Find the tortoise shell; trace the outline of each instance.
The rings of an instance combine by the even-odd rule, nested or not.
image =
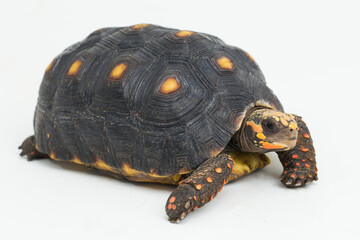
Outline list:
[[[282,107],[276,96],[266,85],[263,75],[251,56],[239,48],[227,45],[218,38],[207,34],[166,28],[147,24],[141,24],[130,27],[99,29],[82,41],[68,48],[53,60],[46,70],[41,86],[34,120],[36,147],[39,151],[48,154],[52,159],[79,163],[122,175],[132,180],[139,181],[153,177],[176,176],[193,171],[205,160],[218,154],[226,147],[235,132],[239,130],[247,109],[258,106],[272,108],[282,111]]]

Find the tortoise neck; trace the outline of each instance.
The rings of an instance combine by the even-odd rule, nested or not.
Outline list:
[[[237,142],[238,147],[239,147],[242,152],[259,152],[259,148],[255,146],[254,142],[247,137],[251,135],[250,133],[246,131],[246,127],[249,117],[256,111],[265,109],[262,107],[254,107],[247,112],[243,120],[240,128],[236,133],[234,136]]]

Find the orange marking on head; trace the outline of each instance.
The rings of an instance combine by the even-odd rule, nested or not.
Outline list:
[[[246,122],[247,127],[248,126],[251,126],[255,132],[260,133],[264,132],[263,131],[263,127],[260,125],[256,124],[252,121],[250,121]]]
[[[173,204],[168,204],[167,208],[170,209],[171,209],[172,205]]]
[[[209,183],[213,182],[213,179],[211,177],[207,177],[206,181],[207,179],[207,183],[208,181]]]
[[[194,187],[198,190],[200,190],[202,187],[202,185],[200,184],[198,184]]]
[[[255,62],[254,58],[247,52],[245,52],[248,57],[253,61]]]
[[[110,80],[120,80],[124,73],[127,68],[127,65],[124,63],[120,63],[122,64],[119,64],[113,68],[109,76]]]
[[[142,29],[150,25],[148,24],[139,24],[135,25],[130,28],[135,29],[137,30]]]
[[[305,167],[310,168],[310,165],[309,164],[305,164]]]
[[[45,71],[45,73],[48,73],[51,69],[55,61],[54,59],[47,67]]]
[[[195,206],[193,209],[193,211],[197,209],[199,207]]]
[[[219,167],[214,170],[218,173],[221,173],[222,172],[222,168]]]
[[[306,133],[305,133],[302,135],[306,138],[310,138],[310,135]]]
[[[273,144],[268,142],[264,142],[262,146],[264,149],[281,149],[285,148],[285,146],[280,144]]]
[[[294,174],[289,175],[293,178],[295,178],[297,176]]]
[[[303,159],[300,161],[304,162],[307,160]]]
[[[266,139],[266,137],[262,132],[258,132],[260,133],[257,133],[256,137],[257,135],[257,138],[264,140]]]
[[[314,176],[310,174],[309,173],[308,177],[311,178]]]
[[[293,160],[294,159],[298,158],[298,155],[294,154],[292,156]]]
[[[170,203],[173,203],[175,200],[176,199],[175,196],[172,196],[169,200]]]
[[[282,173],[286,174],[288,172],[286,170]]]
[[[197,200],[197,197],[195,195],[193,196],[194,200]]]
[[[231,168],[231,167],[230,163],[227,163],[227,167],[230,168]]]
[[[172,206],[173,211],[174,210],[176,209],[176,205],[174,203]]]
[[[306,152],[310,150],[307,148],[302,148],[301,151]]]
[[[213,194],[210,198],[210,201],[213,199],[214,195]]]
[[[82,64],[82,61],[80,60],[75,60],[77,61],[73,62],[69,69],[67,73],[68,76],[76,76],[78,73]]]
[[[233,64],[230,60],[230,59],[224,56],[219,58],[216,61],[219,67],[226,70],[232,70],[233,68]]]
[[[169,77],[163,82],[160,88],[160,92],[164,94],[167,94],[172,93],[179,89],[180,88],[180,84],[177,80],[177,79],[173,77]]]
[[[300,163],[296,163],[296,166],[300,166]]]
[[[223,188],[223,184],[218,191],[219,192],[221,192]]]
[[[297,171],[297,168],[294,168],[293,171]]]
[[[195,33],[191,31],[189,31],[183,30],[185,31],[180,31],[176,33],[176,36],[182,38],[187,37]]]
[[[304,175],[299,175],[301,176],[299,177],[303,179],[304,177]]]

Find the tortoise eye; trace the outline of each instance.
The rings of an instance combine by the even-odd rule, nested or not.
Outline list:
[[[269,120],[269,118],[263,121],[263,127],[267,129],[267,130],[274,131],[278,130],[277,124],[276,124],[275,120],[274,120],[270,118]]]

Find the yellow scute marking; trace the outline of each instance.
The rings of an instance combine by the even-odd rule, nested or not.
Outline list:
[[[132,181],[143,182],[155,182],[160,183],[177,185],[178,184],[182,174],[166,175],[165,176],[159,175],[153,171],[150,173],[148,173],[134,169],[128,164],[124,163],[121,170],[122,170],[122,174],[128,179]]]
[[[86,165],[85,163],[80,160],[76,155],[71,161],[72,162],[77,164]]]
[[[175,77],[169,77],[163,82],[160,88],[160,92],[164,94],[168,94],[174,92],[180,88],[180,84],[176,79]]]
[[[54,59],[47,67],[45,71],[47,73],[50,71],[55,61]]]
[[[254,58],[247,52],[246,53],[246,54],[251,60],[255,62]]]
[[[119,80],[121,78],[125,71],[127,67],[127,65],[123,63],[119,64],[113,68],[109,76],[110,79],[113,80]]]
[[[148,24],[138,24],[131,27],[133,29],[138,29],[136,30],[141,29],[142,29],[150,25]]]
[[[75,76],[77,75],[82,64],[82,61],[80,60],[76,60],[70,67],[67,73],[68,76]]]
[[[95,163],[94,164],[95,167],[99,169],[112,172],[116,172],[112,167],[105,163],[102,159],[98,158],[97,158]]]
[[[187,37],[195,33],[191,31],[187,31],[183,30],[185,31],[180,31],[176,33],[177,38],[178,37],[182,37],[181,38]]]
[[[223,69],[230,70],[234,69],[233,68],[233,64],[230,59],[224,56],[219,58],[216,61],[219,67]]]

